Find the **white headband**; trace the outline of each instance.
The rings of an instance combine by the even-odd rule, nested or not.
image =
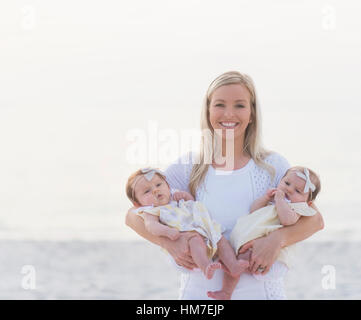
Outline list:
[[[149,168],[145,168],[141,169],[142,175],[139,175],[135,180],[132,187],[132,198],[134,199],[135,188],[136,184],[142,176],[143,177],[148,181],[151,181],[153,178],[155,173],[158,173],[162,175],[162,176],[164,175],[160,170],[156,169],[155,169],[148,167]]]
[[[316,188],[315,186],[311,181],[309,175],[309,170],[306,168],[304,168],[304,174],[299,171],[296,171],[297,176],[305,180],[306,182],[304,189],[304,193],[308,192],[310,189],[313,193],[314,192]]]

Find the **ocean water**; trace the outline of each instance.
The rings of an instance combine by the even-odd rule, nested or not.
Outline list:
[[[85,241],[123,241],[127,242],[136,241],[144,241],[141,237],[135,233],[132,229],[125,225],[125,213],[128,207],[125,207],[117,213],[97,214],[68,214],[61,216],[57,215],[39,216],[33,215],[27,219],[4,219],[0,220],[0,239],[5,240],[29,240],[72,241],[76,240]],[[361,219],[358,210],[358,206],[339,204],[340,205],[318,206],[324,218],[325,228],[308,239],[308,241],[361,241]]]

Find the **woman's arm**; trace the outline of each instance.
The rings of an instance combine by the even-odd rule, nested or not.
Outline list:
[[[194,235],[194,233],[188,232],[181,232],[180,237],[176,240],[171,240],[165,237],[156,236],[147,231],[145,227],[143,219],[131,211],[135,208],[131,208],[127,213],[125,222],[127,226],[131,228],[138,234],[145,239],[163,248],[169,252],[174,259],[177,264],[191,270],[197,267],[194,263],[189,251],[188,239]]]
[[[147,231],[156,236],[166,237],[172,240],[174,240],[178,239],[180,235],[179,231],[175,228],[172,228],[166,225],[161,223],[158,216],[145,212],[143,212],[144,222],[145,227]]]
[[[163,239],[161,237],[151,234],[146,228],[143,219],[131,211],[136,208],[134,207],[130,209],[129,209],[127,213],[125,222],[127,226],[131,228],[142,237],[151,242],[159,246],[163,247],[162,244]]]
[[[281,235],[281,248],[285,247],[306,239],[324,228],[324,222],[322,216],[314,205],[310,206],[318,212],[313,216],[303,216],[298,220],[296,224],[279,229],[274,232],[278,231]]]
[[[296,224],[278,229],[272,232],[268,235],[251,241],[243,246],[240,252],[241,254],[252,247],[252,254],[250,262],[250,272],[258,274],[257,269],[261,266],[266,268],[262,273],[263,274],[267,273],[277,258],[282,248],[306,239],[324,228],[323,216],[318,212],[313,216],[307,217],[303,216],[298,220]],[[318,210],[314,205],[311,205],[317,212]]]

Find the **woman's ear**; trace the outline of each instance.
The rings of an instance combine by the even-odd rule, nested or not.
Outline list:
[[[313,202],[314,201],[308,201],[308,206],[311,206]]]

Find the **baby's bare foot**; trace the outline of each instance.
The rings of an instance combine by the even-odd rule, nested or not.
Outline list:
[[[212,279],[212,278],[214,274],[215,270],[220,269],[222,268],[221,263],[217,262],[218,263],[211,263],[206,267],[205,271],[205,275],[207,279]]]
[[[230,294],[226,292],[221,290],[222,291],[213,291],[215,292],[209,291],[207,293],[208,297],[218,300],[229,300],[231,299],[231,295]]]

